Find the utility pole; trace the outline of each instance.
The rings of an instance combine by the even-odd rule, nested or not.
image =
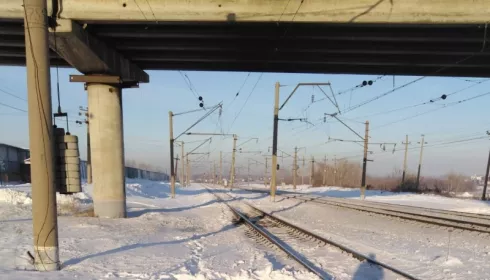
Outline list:
[[[486,201],[486,196],[488,180],[489,173],[490,167],[490,153],[489,151],[489,156],[487,164],[486,173],[484,179],[484,186],[482,196],[482,200],[485,201]]]
[[[49,45],[48,39],[47,0],[24,0],[24,19],[28,101],[29,141],[31,161],[32,198],[34,253],[34,267],[40,271],[54,271],[60,269],[58,242],[57,210],[56,201],[56,189],[54,184],[55,172],[55,165],[52,117],[52,110],[50,76]]]
[[[265,168],[264,179],[264,183],[265,187],[267,187],[267,183],[268,169],[268,160],[266,156],[265,158]]]
[[[366,183],[366,174],[367,164],[368,158],[367,160],[368,150],[369,128],[369,121],[365,121],[365,127],[364,146],[363,166],[361,185],[361,199],[365,199]]]
[[[334,172],[333,170],[334,176],[334,186],[338,185],[337,184],[337,159],[335,154],[334,157]]]
[[[182,186],[185,186],[185,169],[184,152],[184,141],[181,141],[181,179],[180,181]]]
[[[216,163],[217,162],[213,161],[213,184],[216,184]]]
[[[406,135],[406,141],[401,143],[405,145],[404,163],[403,167],[402,180],[402,185],[404,184],[406,175],[407,165],[408,148],[408,144],[409,146],[410,142],[408,142],[408,135]]]
[[[187,164],[187,168],[186,177],[187,181],[186,185],[189,186],[190,186],[190,181],[191,177],[190,170],[190,164],[189,155],[187,155],[186,158]]]
[[[324,162],[323,177],[323,184],[321,185],[326,186],[326,182],[327,166],[327,158],[325,154],[324,158]]]
[[[311,162],[311,168],[310,181],[310,185],[313,186],[315,182],[314,181],[314,169],[315,161],[313,156],[312,155]]]
[[[236,149],[237,135],[235,134],[233,134],[233,143],[232,160],[232,164],[230,174],[231,172],[230,179],[230,191],[232,188],[234,183],[235,177],[235,159]]]
[[[277,146],[278,138],[279,106],[279,94],[280,86],[279,82],[276,82],[275,87],[275,97],[273,123],[273,134],[272,157],[272,166],[270,190],[271,201],[275,201],[276,188],[277,160]]]
[[[91,153],[90,136],[90,132],[89,113],[88,108],[83,108],[85,107],[80,106],[80,110],[79,114],[80,116],[85,115],[86,119],[82,121],[76,121],[76,123],[80,124],[85,123],[87,127],[87,135],[86,140],[87,144],[87,160],[86,165],[87,179],[87,183],[90,184],[92,183],[92,176],[91,157]]]
[[[223,184],[222,177],[222,151],[220,151],[220,156],[219,171],[219,179],[218,184],[222,185]]]
[[[303,157],[302,162],[303,160],[302,168],[301,177],[302,181],[302,185],[304,185],[304,175],[305,159],[303,154]]]
[[[297,166],[298,168],[297,161],[297,153],[298,149],[299,148],[295,147],[294,157],[293,166],[293,189],[296,189],[297,185],[296,181],[297,175]]]
[[[174,198],[175,196],[175,176],[174,155],[174,147],[173,126],[173,115],[172,111],[169,111],[169,128],[170,148],[170,169],[171,181],[170,179],[171,187],[171,197]]]
[[[418,190],[420,182],[421,164],[422,166],[423,150],[424,144],[428,144],[425,142],[424,141],[424,135],[422,135],[422,139],[421,142],[418,143],[421,144],[420,156],[419,161],[417,176],[417,179],[416,184]]]

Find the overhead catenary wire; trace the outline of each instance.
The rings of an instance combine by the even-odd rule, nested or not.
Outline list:
[[[384,127],[407,120],[412,119],[419,116],[435,112],[436,111],[456,105],[469,101],[482,97],[486,96],[490,94],[490,92],[486,92],[486,93],[479,94],[479,95],[468,98],[450,103],[446,104],[442,107],[437,108],[432,110],[420,113],[398,120],[380,125],[373,128],[370,130],[378,129]]]

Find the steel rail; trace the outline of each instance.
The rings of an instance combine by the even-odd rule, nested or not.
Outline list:
[[[287,246],[277,238],[275,236],[259,227],[252,221],[247,217],[239,211],[233,207],[218,195],[209,189],[210,188],[204,187],[219,200],[223,202],[233,213],[243,221],[250,227],[279,248],[283,251],[289,256],[308,270],[318,276],[322,279],[329,279],[324,276],[325,272],[318,269],[311,263],[305,259],[301,257],[294,251]]]
[[[279,191],[277,194],[285,197],[323,205],[329,205],[351,209],[359,211],[374,213],[382,215],[390,216],[414,221],[465,230],[486,233],[490,233],[490,223],[485,223],[461,219],[458,219],[408,211],[397,210],[396,208],[408,208],[411,206],[404,206],[392,205],[385,208],[367,205],[363,202],[362,203],[353,201],[339,201],[342,199],[336,198],[318,197],[306,194],[295,192]],[[469,217],[452,213],[444,213],[444,210],[440,210],[439,214],[451,216],[458,216],[466,218],[483,219],[479,217]],[[246,189],[242,188],[243,190],[255,192],[265,192],[267,191],[260,190]]]
[[[352,255],[356,259],[360,261],[366,261],[384,268],[404,277],[408,279],[418,280],[420,279],[391,266],[369,257],[353,249],[351,249],[341,244],[312,232],[272,214],[260,209],[249,203],[242,200],[241,202],[260,214],[273,220],[286,227],[291,228],[301,233],[312,237],[320,241],[335,247]],[[268,234],[268,231],[265,231],[259,228],[251,221],[242,214],[227,203],[220,197],[208,188],[206,186],[206,189],[220,200],[224,202],[234,213],[255,229],[261,234]],[[283,244],[280,245],[273,241],[283,242],[272,236],[263,236],[265,237],[284,251],[290,256],[290,252]],[[299,256],[291,255],[297,261],[311,271],[319,276],[323,279],[324,277],[315,271],[311,270],[310,266],[306,266],[303,262],[303,259],[298,259]],[[225,194],[233,199],[237,198],[229,194]],[[317,269],[313,265],[312,269]]]

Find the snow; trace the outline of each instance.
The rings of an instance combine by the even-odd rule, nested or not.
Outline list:
[[[262,279],[277,280],[308,280],[317,278],[273,248],[250,237],[249,229],[243,225],[237,225],[230,211],[198,183],[188,187],[178,187],[176,199],[170,198],[168,183],[127,179],[126,187],[128,214],[128,219],[110,219],[94,218],[77,214],[92,206],[92,185],[83,185],[84,192],[73,195],[56,195],[60,216],[58,220],[60,256],[63,266],[62,271],[42,273],[34,271],[25,252],[32,251],[32,231],[30,185],[13,185],[0,188],[0,279],[147,279],[198,280],[213,279],[236,280]],[[490,269],[490,241],[487,235],[456,231],[449,232],[444,228],[329,206],[306,203],[278,197],[273,204],[265,193],[252,193],[235,189],[232,194],[274,214],[337,242],[424,279],[489,279]],[[312,246],[315,260],[329,270],[335,272],[336,279],[378,279],[383,275],[384,279],[397,279],[393,274],[365,262],[360,263],[337,250]],[[367,191],[368,200],[450,209],[469,210],[484,213],[488,211],[488,204],[477,201],[416,194]],[[332,187],[314,188],[305,185],[299,187],[297,191],[318,195],[328,195],[358,200],[359,190]],[[217,191],[228,192],[221,187],[217,187]],[[264,188],[263,184],[250,187]],[[291,189],[286,185],[279,189]]]
[[[336,242],[352,248],[366,255],[374,254],[377,260],[386,263],[422,279],[489,279],[490,269],[490,242],[488,235],[456,230],[450,231],[446,228],[410,221],[367,213],[339,207],[309,203],[292,199],[286,199],[278,196],[275,203],[271,203],[269,197],[259,193],[253,193],[242,190],[236,189],[232,193],[239,199],[244,199],[262,209],[305,228],[312,230],[318,234]],[[329,188],[323,189],[316,188],[307,192],[320,192],[333,191]],[[356,271],[367,269],[365,265],[360,265]],[[436,200],[440,198],[435,196],[417,196],[422,197],[429,197]],[[391,279],[385,272],[385,279]],[[406,199],[407,194],[401,194]],[[341,192],[337,189],[332,190],[336,192]]]
[[[317,279],[314,275],[289,260],[275,256],[268,247],[257,243],[246,235],[247,230],[246,226],[233,224],[234,218],[225,206],[220,203],[199,184],[177,189],[176,199],[169,198],[169,187],[167,183],[127,179],[127,195],[128,219],[110,219],[94,218],[62,213],[58,220],[60,257],[63,267],[62,271],[40,273],[35,271],[29,262],[26,251],[32,251],[32,231],[30,185],[9,186],[0,190],[0,266],[0,279],[173,279],[218,279],[233,280],[266,279],[274,280]],[[57,194],[58,207],[76,204],[76,209],[91,206],[92,185],[83,185],[84,192],[70,196]]]
[[[366,190],[366,200],[371,201],[395,204],[421,207],[472,213],[485,214],[490,214],[490,202],[486,201],[486,202],[477,200],[446,197],[430,194],[420,194],[399,192],[401,193],[375,190]],[[360,199],[360,190],[356,189],[337,187],[313,187],[306,185],[297,186],[296,190],[294,190],[292,185],[285,185],[287,186],[277,188],[280,190],[293,191],[305,193],[313,195],[334,197],[350,199]],[[265,188],[263,184],[251,184],[250,187],[264,190]]]

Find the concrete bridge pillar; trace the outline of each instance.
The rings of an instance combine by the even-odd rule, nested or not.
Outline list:
[[[124,160],[123,124],[122,95],[122,88],[113,85],[98,83],[87,83],[89,115],[91,143],[91,149],[94,189],[93,188],[94,211],[96,216],[107,218],[126,218],[126,202]]]

